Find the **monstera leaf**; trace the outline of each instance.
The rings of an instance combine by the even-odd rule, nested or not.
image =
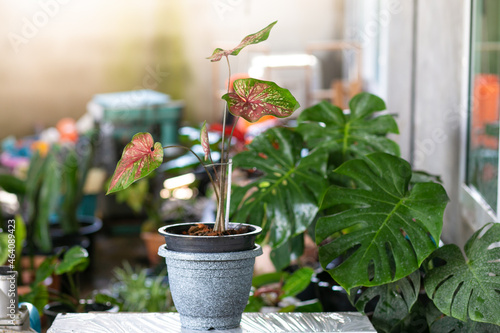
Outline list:
[[[223,95],[222,99],[226,100],[230,112],[237,117],[240,116],[250,122],[254,122],[266,115],[271,115],[282,118],[290,116],[300,105],[289,90],[280,87],[275,83],[270,81],[266,81],[249,78],[236,80],[233,84],[234,92]]]
[[[470,320],[470,319],[464,322],[452,317],[445,316],[433,323],[430,329],[430,333],[468,333],[472,332],[491,333],[500,333],[500,326],[492,324],[483,323]]]
[[[378,332],[391,332],[392,328],[401,322],[410,312],[413,305],[417,301],[420,289],[420,271],[418,270],[408,276],[394,282],[384,285],[367,288],[359,295],[357,291],[358,287],[353,289],[349,297],[351,301],[360,312],[364,313],[366,305],[374,298],[379,297],[371,319],[372,324],[376,327]]]
[[[261,178],[245,186],[234,188],[232,196],[232,221],[246,222],[263,227],[261,240],[265,239],[274,247],[278,247],[293,236],[303,232],[313,220],[318,210],[319,197],[325,188],[326,153],[320,150],[314,151],[301,158],[303,143],[301,136],[289,129],[283,128],[273,128],[253,139],[247,150],[236,155],[233,159],[234,166],[251,169],[255,168],[265,173]]]
[[[160,166],[163,161],[163,149],[161,143],[154,143],[152,136],[146,132],[138,133],[133,137],[131,142],[124,148],[122,156],[111,179],[110,185],[106,194],[109,194],[126,188],[132,184],[133,182],[146,176]]]
[[[373,116],[378,111],[385,110],[385,103],[379,97],[366,93],[362,93],[353,97],[349,103],[350,114],[346,115],[341,109],[327,102],[322,102],[303,111],[298,118],[298,130],[304,137],[309,147],[324,147],[333,153],[341,153],[344,161],[352,157],[359,157],[374,152],[384,152],[395,155],[399,155],[399,146],[393,141],[385,137],[389,133],[398,133],[398,127],[392,115]]]
[[[459,248],[452,244],[443,246],[431,255],[426,266],[428,270],[425,281],[425,289],[427,294],[434,302],[438,309],[445,314],[467,322],[468,318],[476,321],[500,325],[500,249],[499,245],[500,239],[500,224],[488,224],[473,234],[465,246],[465,259]],[[485,232],[485,228],[490,228]]]
[[[229,55],[234,55],[234,56],[238,55],[241,50],[245,47],[252,44],[256,44],[261,42],[267,40],[268,37],[272,28],[277,22],[277,20],[269,25],[265,28],[256,33],[246,36],[235,48],[228,50],[224,50],[220,48],[216,48],[211,56],[207,58],[213,62],[220,61],[223,56],[227,57]]]
[[[424,259],[431,254],[440,238],[444,210],[448,199],[444,187],[435,183],[417,183],[410,190],[409,185],[412,174],[410,164],[398,157],[384,153],[373,153],[362,159],[350,160],[341,165],[335,172],[351,178],[359,184],[359,188],[347,188],[332,186],[326,193],[321,208],[336,206],[346,209],[339,213],[319,219],[316,226],[316,243],[321,244],[318,255],[324,268],[335,259],[339,258],[343,260],[341,264],[328,270],[334,279],[349,292],[351,288],[358,286],[375,286],[398,280],[410,274],[419,268]]]

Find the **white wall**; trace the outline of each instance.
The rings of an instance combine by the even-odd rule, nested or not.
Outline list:
[[[402,133],[400,140],[403,156],[412,160],[414,168],[441,176],[445,187],[451,200],[447,207],[442,238],[448,242],[462,243],[464,238],[470,236],[464,233],[460,212],[459,200],[460,178],[460,129],[466,119],[466,108],[462,103],[463,99],[464,71],[467,67],[467,48],[465,34],[469,32],[466,23],[468,1],[444,0],[401,1],[402,11],[392,18],[389,29],[390,64],[388,70],[388,94],[387,101],[389,111],[399,114],[398,122]]]

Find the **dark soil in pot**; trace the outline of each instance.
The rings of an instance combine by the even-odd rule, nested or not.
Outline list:
[[[256,236],[261,232],[261,228],[253,225],[247,224],[230,223],[228,233],[220,236],[217,235],[196,235],[197,231],[202,230],[201,233],[204,234],[205,227],[200,228],[200,223],[181,223],[179,224],[169,225],[158,229],[159,233],[165,237],[166,246],[168,250],[184,252],[203,253],[233,252],[242,251],[246,251],[254,249]],[[213,228],[214,223],[201,223],[209,229]],[[191,231],[194,235],[190,235],[189,230],[194,227]]]

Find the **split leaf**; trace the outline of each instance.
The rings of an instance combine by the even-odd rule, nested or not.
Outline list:
[[[261,42],[267,40],[268,37],[272,28],[277,22],[277,20],[269,25],[265,28],[256,33],[246,36],[235,48],[228,50],[224,50],[220,48],[216,48],[211,56],[207,58],[213,62],[220,61],[223,56],[227,57],[229,55],[237,56],[241,50],[245,47],[252,44],[256,44]]]
[[[372,153],[363,159],[349,160],[336,169],[334,173],[349,177],[360,184],[359,188],[330,187],[326,193],[321,207],[341,209],[340,213],[320,218],[316,226],[316,242],[321,245],[319,251],[320,262],[324,268],[337,259],[341,260],[340,264],[327,270],[332,276],[348,293],[352,287],[363,286],[377,286],[401,279],[418,269],[423,261],[435,250],[441,234],[443,215],[448,199],[445,190],[439,183],[417,183],[410,190],[409,185],[412,174],[410,164],[398,157],[384,153]]]
[[[232,221],[251,223],[262,227],[264,232],[258,237],[262,240],[266,239],[269,244],[275,248],[285,243],[294,236],[304,232],[313,221],[317,213],[320,197],[326,188],[325,179],[327,156],[326,152],[320,150],[311,152],[305,157],[301,156],[303,141],[300,135],[287,128],[273,128],[257,136],[248,146],[248,150],[237,154],[233,159],[233,165],[240,167],[250,169],[256,168],[264,173],[262,177],[247,185],[233,188],[231,212]]]
[[[235,80],[233,84],[234,92],[223,95],[222,99],[226,100],[228,104],[229,110],[234,116],[240,116],[250,122],[254,122],[266,115],[272,115],[281,118],[290,116],[300,105],[288,89],[282,88],[275,83],[270,81],[266,81],[250,78]]]
[[[340,153],[344,160],[360,157],[373,152],[384,152],[395,155],[399,155],[399,146],[393,141],[385,137],[389,133],[398,133],[398,127],[394,119],[391,115],[376,116],[376,112],[386,109],[385,103],[377,96],[367,93],[360,93],[352,98],[349,104],[350,110],[349,114],[344,114],[343,110],[325,101],[302,111],[298,119],[298,130],[304,137],[309,147],[324,147],[332,153]]]
[[[163,161],[163,149],[161,143],[154,143],[152,136],[146,132],[144,132],[135,134],[130,143],[125,147],[121,158],[112,177],[107,193],[108,194],[124,189],[131,185],[133,182],[146,176],[160,166]]]
[[[372,316],[371,321],[378,331],[389,332],[407,316],[418,298],[420,289],[420,271],[418,270],[407,276],[397,281],[379,286],[372,287],[365,289],[360,292],[357,292],[358,287],[353,289],[349,297],[351,301],[360,312],[365,313],[365,308],[369,302],[378,297]]]
[[[490,223],[474,233],[465,245],[465,251],[466,259],[459,248],[453,244],[446,245],[434,252],[430,257],[426,265],[427,272],[425,282],[425,289],[428,296],[432,299],[439,310],[448,315],[466,322],[469,318],[475,321],[500,325],[500,273],[500,248],[498,244],[500,240],[500,224],[494,224]],[[485,232],[485,228],[490,228]]]

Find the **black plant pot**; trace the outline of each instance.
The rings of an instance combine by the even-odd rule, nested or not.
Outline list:
[[[345,290],[336,283],[332,278],[329,273],[325,271],[322,271],[313,276],[312,282],[314,286],[316,292],[316,296],[320,301],[322,305],[325,312],[342,312],[357,311],[355,307],[350,303],[348,296]]]
[[[79,245],[86,249],[89,253],[89,257],[92,258],[94,253],[94,245],[95,235],[101,230],[103,225],[102,220],[94,216],[78,216],[80,227],[77,233],[66,235],[59,222],[52,223],[50,227],[50,232],[53,242],[53,246],[55,249],[65,247],[71,247],[75,245]]]
[[[50,327],[58,314],[65,313],[75,313],[74,309],[66,304],[59,302],[52,302],[44,306],[43,310],[43,314],[46,316],[48,325]],[[110,303],[106,304],[96,303],[92,300],[80,300],[80,302],[85,304],[84,308],[84,312],[98,311],[99,312],[118,312],[119,307]]]
[[[187,232],[189,228],[199,223],[180,223],[162,227],[158,229],[159,233],[165,237],[166,246],[167,250],[184,252],[203,253],[231,252],[246,251],[254,249],[255,245],[256,236],[263,230],[259,227],[248,224],[230,223],[229,226],[230,229],[248,228],[248,232],[234,235],[214,236],[196,236],[184,235],[183,232]],[[201,223],[213,229],[214,223]]]

